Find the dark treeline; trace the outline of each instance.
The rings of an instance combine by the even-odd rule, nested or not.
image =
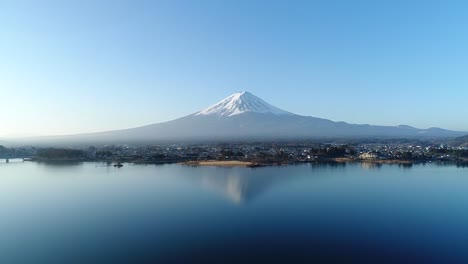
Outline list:
[[[314,155],[319,157],[330,158],[336,158],[343,157],[356,154],[354,147],[345,145],[341,146],[321,147],[311,148],[310,153]]]
[[[0,146],[0,158],[4,159],[17,158],[24,158],[33,156],[37,153],[35,148],[7,148],[1,145]]]
[[[440,148],[436,149],[432,149],[431,152],[436,155],[449,155],[455,157],[464,158],[468,158],[468,150],[462,149],[453,149],[443,148]]]
[[[47,149],[42,149],[37,152],[36,158],[40,160],[83,160],[87,159],[87,155],[86,154],[83,150],[73,149],[63,149],[53,148],[49,148]]]

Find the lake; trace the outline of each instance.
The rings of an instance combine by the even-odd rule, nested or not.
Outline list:
[[[273,167],[245,168],[195,167],[179,165],[140,165],[126,164],[120,169],[104,163],[41,163],[12,160],[8,163],[0,162],[0,263],[312,263],[468,263],[468,168],[430,164],[409,166],[360,164],[311,164]]]

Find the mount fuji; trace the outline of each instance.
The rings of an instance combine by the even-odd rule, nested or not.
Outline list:
[[[104,142],[108,143],[151,142],[173,141],[180,142],[203,141],[256,140],[281,140],[344,137],[387,137],[391,138],[452,137],[462,136],[468,133],[447,130],[439,128],[419,129],[405,125],[397,126],[380,126],[351,124],[344,122],[335,122],[330,120],[308,116],[301,116],[278,108],[268,103],[256,96],[248,92],[238,92],[207,108],[187,116],[170,121],[135,128],[95,133],[62,136],[44,137],[40,141],[78,143],[93,143]]]
[[[248,92],[244,91],[245,92],[236,93],[211,106],[192,115],[193,116],[206,116],[213,115],[221,117],[228,117],[240,114],[249,113],[272,114],[280,116],[283,115],[288,115],[292,116],[293,114],[275,107],[269,104],[263,100]]]

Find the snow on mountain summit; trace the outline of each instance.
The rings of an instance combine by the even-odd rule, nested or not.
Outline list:
[[[268,113],[278,115],[293,115],[292,113],[285,111],[273,106],[256,96],[248,92],[245,91],[233,94],[219,102],[213,105],[194,114],[196,116],[208,115],[227,116],[232,116],[248,112],[261,113],[265,114]]]

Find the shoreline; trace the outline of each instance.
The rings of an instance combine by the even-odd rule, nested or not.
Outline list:
[[[211,160],[208,160],[204,161],[194,161],[180,162],[176,164],[179,164],[193,166],[207,166],[226,167],[254,167],[265,166],[265,165],[248,161],[241,161],[237,160],[223,161]]]
[[[363,163],[369,163],[388,164],[407,164],[420,163],[431,162],[429,161],[420,161],[400,160],[382,160],[378,159],[372,160],[366,160],[347,158],[335,158],[330,161],[332,161],[340,163],[356,162]]]
[[[296,161],[252,161],[230,160],[211,160],[189,161],[163,161],[159,162],[149,161],[141,161],[121,160],[120,163],[145,164],[153,164],[157,165],[170,164],[176,164],[190,166],[200,166],[223,167],[241,167],[250,168],[276,166],[294,165],[305,164],[324,164],[335,163],[340,164],[351,163],[374,164],[387,164],[406,165],[430,163],[452,163],[457,164],[457,162],[443,161],[427,161],[421,160],[417,161],[403,160],[365,160],[349,158],[330,158],[330,159]],[[67,163],[72,162],[96,162],[107,163],[111,164],[119,161],[100,160],[72,159],[36,159],[24,159],[24,161],[35,162]],[[459,163],[468,165],[466,162],[461,162]]]
[[[334,163],[358,163],[381,164],[402,164],[406,165],[410,164],[425,163],[425,161],[419,161],[397,160],[364,160],[348,158],[334,158],[332,159],[323,160],[315,161],[306,161],[284,162],[264,162],[242,161],[237,160],[223,161],[214,160],[194,161],[178,162],[177,164],[192,166],[204,166],[227,167],[257,167],[276,166],[291,165],[311,163],[319,164]]]

